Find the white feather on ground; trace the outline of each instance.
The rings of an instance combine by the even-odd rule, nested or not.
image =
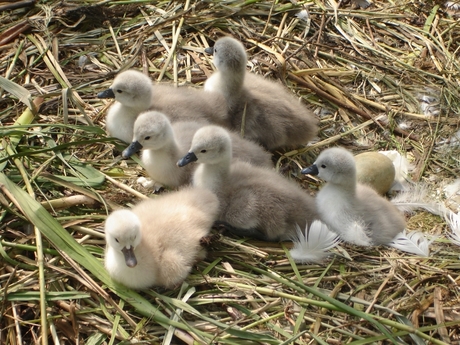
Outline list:
[[[295,14],[295,15],[298,19],[308,21],[310,19],[310,15],[308,11],[304,9],[304,10],[301,11]]]
[[[456,245],[460,246],[460,215],[457,213],[451,212],[446,220],[452,231],[449,235],[451,239],[452,243],[456,244]]]
[[[419,101],[420,107],[421,112],[426,116],[431,117],[439,116],[441,112],[440,101],[440,97],[439,93],[435,90],[430,88],[426,88],[423,92],[420,93],[416,96]]]
[[[428,189],[424,184],[417,184],[410,189],[399,194],[394,198],[391,201],[397,208],[406,213],[410,213],[417,209],[423,209],[431,213],[442,217],[450,228],[452,230],[448,235],[452,242],[460,246],[460,218],[459,214],[452,211],[441,203],[439,202],[428,202],[429,198],[427,197]]]
[[[445,207],[442,204],[430,201],[429,202],[430,198],[428,197],[429,191],[428,187],[425,184],[419,183],[411,186],[410,188],[403,191],[390,200],[397,208],[403,212],[408,213],[413,213],[417,209],[424,209],[429,212],[437,215],[441,215]]]
[[[436,144],[437,147],[441,146],[452,147],[456,147],[460,145],[460,130],[459,130],[453,134],[449,137],[445,139],[441,140],[439,140]]]
[[[395,178],[392,186],[390,191],[403,191],[409,189],[411,184],[411,181],[409,177],[409,173],[414,169],[413,165],[409,162],[407,158],[401,155],[398,151],[394,150],[388,151],[378,151],[386,156],[392,161],[395,168]]]
[[[293,239],[294,247],[290,250],[290,254],[294,261],[302,263],[313,262],[318,262],[323,260],[330,254],[329,250],[336,246],[340,243],[340,239],[337,234],[329,230],[327,225],[316,219],[311,225],[309,229],[307,228],[303,232],[298,225],[297,228],[297,238]]]
[[[456,195],[460,195],[460,178],[458,178],[451,183],[444,187],[444,191],[446,196],[449,198],[450,198]]]
[[[457,1],[446,1],[444,5],[446,8],[451,10],[456,11],[460,10],[460,3]]]
[[[387,245],[405,252],[407,252],[421,256],[428,257],[430,252],[429,247],[433,240],[429,240],[425,237],[423,233],[418,231],[411,231],[409,234],[405,231],[396,236],[394,240]]]
[[[460,179],[456,179],[456,180],[447,185],[443,188],[444,193],[447,199],[446,198],[445,204],[451,209],[455,210],[456,212],[460,212]]]

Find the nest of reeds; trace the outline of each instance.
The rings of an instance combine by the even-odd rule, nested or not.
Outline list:
[[[335,249],[336,255],[321,264],[296,264],[290,257],[288,244],[258,242],[224,236],[211,244],[207,259],[197,265],[185,283],[173,290],[152,289],[138,293],[113,283],[103,268],[104,237],[102,223],[113,208],[131,205],[150,192],[136,184],[137,177],[144,174],[137,162],[118,160],[121,145],[104,132],[104,114],[110,103],[96,98],[97,92],[107,88],[118,71],[129,68],[144,70],[154,80],[199,87],[213,71],[211,60],[202,50],[222,35],[233,35],[246,45],[251,71],[282,82],[314,110],[320,122],[319,139],[307,146],[291,152],[276,152],[277,170],[301,183],[313,195],[321,183],[300,178],[299,168],[310,164],[322,149],[340,144],[355,152],[396,149],[414,164],[410,179],[427,185],[433,199],[445,202],[444,187],[458,176],[460,169],[459,14],[456,2],[418,1],[206,1],[56,1],[7,1],[1,4],[0,68],[3,79],[0,103],[1,137],[0,164],[0,255],[0,344],[125,344],[130,343],[161,344],[460,344],[460,272],[459,247],[449,240],[449,228],[442,218],[421,211],[408,216],[408,227],[434,237],[429,258],[417,256],[386,247],[364,248],[343,244]],[[449,204],[454,213],[459,211],[455,200]]]

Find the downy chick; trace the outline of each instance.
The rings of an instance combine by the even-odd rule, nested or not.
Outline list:
[[[381,196],[371,188],[356,181],[356,167],[353,155],[345,149],[336,147],[324,150],[318,157],[315,163],[311,166],[302,170],[303,174],[317,175],[327,182],[317,195],[316,200],[319,213],[323,222],[327,224],[330,229],[338,234],[345,241],[365,246],[386,244],[392,241],[396,235],[405,229],[405,219],[392,203]]]
[[[133,289],[143,289],[154,286],[173,288],[185,280],[194,264],[205,257],[205,252],[200,243],[201,239],[208,235],[217,215],[219,204],[215,195],[206,189],[196,188],[187,188],[179,191],[165,194],[153,199],[144,200],[131,209],[124,209],[116,210],[108,216],[105,225],[106,242],[105,261],[105,267],[113,279]]]
[[[209,53],[213,53],[213,62],[217,70],[205,83],[204,89],[210,93],[224,95],[227,102],[230,124],[230,128],[244,133],[244,137],[258,142],[270,151],[281,148],[293,148],[305,144],[315,136],[318,130],[317,122],[312,112],[303,104],[285,87],[281,84],[251,73],[246,72],[247,55],[244,47],[240,41],[230,37],[223,37],[216,41],[214,47],[204,50]]]
[[[296,184],[284,178],[273,170],[253,166],[245,162],[236,161],[232,163],[232,143],[229,133],[224,128],[217,126],[207,126],[199,129],[195,134],[189,152],[177,163],[181,167],[195,161],[200,163],[193,176],[193,185],[211,190],[218,196],[221,206],[218,221],[234,234],[269,241],[291,240],[297,236],[296,225],[303,228],[319,217],[317,213],[314,200]]]

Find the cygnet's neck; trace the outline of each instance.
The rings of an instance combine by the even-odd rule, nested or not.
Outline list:
[[[195,173],[194,178],[194,186],[206,188],[216,193],[221,189],[230,172],[230,168],[232,157],[231,151],[222,155],[220,160],[214,163],[203,163],[199,165]]]
[[[152,92],[149,92],[149,93],[133,95],[131,100],[129,101],[129,105],[125,103],[122,103],[124,107],[131,110],[133,112],[138,114],[145,111],[149,109],[153,103],[153,96]]]
[[[163,148],[163,151],[167,152],[174,161],[175,164],[183,155],[183,151],[182,153],[179,144],[174,136],[173,136],[169,138],[168,138]]]
[[[171,134],[165,137],[161,147],[155,148],[150,148],[146,145],[145,149],[150,151],[151,156],[154,156],[160,162],[171,161],[175,165],[178,159],[183,155],[180,151],[179,145],[172,132]],[[163,163],[158,163],[161,164]]]
[[[331,188],[337,189],[338,192],[342,193],[351,197],[355,197],[356,193],[356,184],[357,186],[356,177],[356,173],[354,170],[353,172],[349,172],[346,176],[342,176],[339,178],[328,181],[326,186],[330,186],[328,187]]]
[[[114,103],[114,104],[109,110],[109,112],[115,112],[119,114],[120,118],[125,118],[129,121],[133,122],[133,124],[135,119],[139,114],[139,113],[143,111],[144,110],[141,110],[136,107],[132,107],[118,101]],[[119,127],[124,126],[124,124],[118,121],[117,126]]]
[[[245,70],[241,71],[230,70],[226,69],[227,70],[220,70],[215,73],[206,81],[205,86],[205,91],[216,91],[222,93],[229,104],[230,108],[232,104],[237,102],[242,92],[244,82],[245,74]]]

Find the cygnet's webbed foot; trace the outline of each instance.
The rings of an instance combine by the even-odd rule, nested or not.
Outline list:
[[[148,179],[144,177],[140,177],[137,179],[137,183],[141,185],[145,188],[150,189],[154,189],[155,192],[159,192],[160,190],[163,186],[160,184],[150,179]]]
[[[209,247],[220,239],[222,235],[219,233],[215,234],[210,234],[206,236],[203,236],[200,240],[200,245],[203,247]]]
[[[259,229],[246,229],[235,227],[227,222],[223,221],[215,221],[212,228],[218,229],[219,233],[224,234],[227,232],[233,235],[240,237],[247,237],[263,241],[273,241],[273,239],[267,238],[266,234],[261,232]]]

